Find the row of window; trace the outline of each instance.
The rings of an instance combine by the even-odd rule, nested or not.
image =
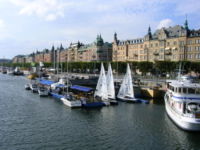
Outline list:
[[[192,50],[200,51],[200,46],[197,46],[193,47],[189,46],[188,48],[187,46],[187,51],[194,51]]]
[[[174,92],[178,93],[191,94],[200,94],[200,88],[190,88],[178,87],[174,87],[169,85],[168,88]]]
[[[189,40],[188,39],[187,44],[200,44],[200,39],[195,39],[197,40]]]

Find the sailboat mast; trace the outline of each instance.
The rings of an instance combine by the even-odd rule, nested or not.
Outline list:
[[[68,90],[69,80],[68,82],[69,78],[68,67],[68,63],[69,53],[67,53],[67,93],[68,95]]]

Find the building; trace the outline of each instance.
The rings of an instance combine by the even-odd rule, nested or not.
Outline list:
[[[12,59],[13,64],[14,63],[25,63],[26,62],[25,55],[18,55],[16,56]]]
[[[90,44],[84,44],[86,45],[81,44],[79,48],[77,50],[77,61],[87,62],[92,61],[111,61],[112,59],[112,44],[108,43],[109,42],[104,42],[103,37],[102,39],[101,35],[97,35],[96,41]]]
[[[118,40],[116,32],[114,35],[113,48],[113,50],[112,57],[113,61],[149,61],[153,62],[158,61],[180,61],[184,60],[193,61],[200,61],[200,30],[191,30],[189,29],[187,20],[186,19],[184,26],[177,25],[173,27],[166,28],[162,28],[157,30],[152,35],[151,30],[149,26],[148,33],[142,38],[140,38],[128,40]]]

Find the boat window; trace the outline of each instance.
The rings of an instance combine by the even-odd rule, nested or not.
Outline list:
[[[200,88],[196,88],[196,94],[200,94]]]
[[[174,91],[174,87],[172,86],[171,85],[171,90]]]
[[[186,93],[187,95],[187,88],[183,88],[183,93]]]
[[[195,94],[195,89],[193,88],[188,88],[188,94]]]
[[[179,93],[181,93],[181,89],[183,88],[178,88]]]

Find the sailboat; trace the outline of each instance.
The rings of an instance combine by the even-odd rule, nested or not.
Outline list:
[[[110,105],[110,103],[108,99],[108,94],[107,85],[107,81],[105,71],[103,64],[102,62],[101,65],[101,69],[99,77],[96,88],[94,95],[95,98],[97,99],[101,99],[104,103],[106,105]]]
[[[129,64],[127,64],[127,68],[126,73],[124,77],[118,93],[117,98],[123,101],[130,102],[138,102],[138,101],[134,96],[133,86],[132,81],[131,72]]]
[[[107,81],[107,87],[108,99],[109,99],[111,104],[118,104],[117,100],[116,102],[115,91],[114,82],[113,75],[112,71],[111,64],[109,63],[107,75],[106,77]]]

